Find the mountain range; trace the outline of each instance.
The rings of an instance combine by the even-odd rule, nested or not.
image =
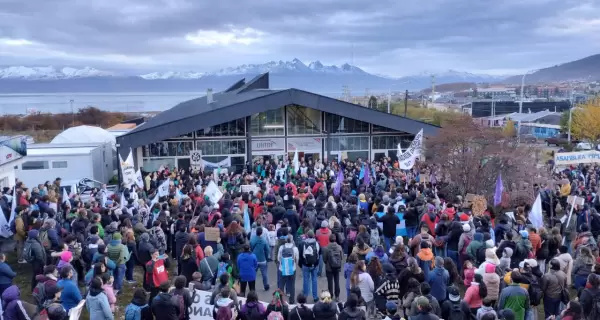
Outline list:
[[[540,83],[558,82],[562,81],[575,80],[593,81],[600,80],[600,54],[596,54],[581,59],[550,67],[540,69],[530,74],[525,77],[525,82],[529,84]],[[522,75],[517,75],[504,80],[505,83],[515,83],[520,84],[522,79]]]
[[[292,87],[322,93],[341,93],[345,85],[351,90],[358,90],[361,95],[366,88],[372,92],[380,92],[422,89],[431,86],[431,77],[434,73],[425,72],[415,75],[397,78],[369,73],[358,67],[347,63],[340,65],[325,65],[318,60],[307,64],[297,59],[289,61],[272,61],[262,64],[248,64],[226,68],[211,72],[179,71],[154,72],[142,74],[129,74],[99,70],[91,67],[78,68],[68,67],[37,67],[11,66],[0,69],[0,93],[42,93],[65,92],[204,92],[208,87],[220,91],[243,77],[248,79],[265,72],[270,72],[271,88],[287,88]],[[462,82],[480,83],[502,81],[505,77],[475,74],[451,70],[435,74],[435,84]]]

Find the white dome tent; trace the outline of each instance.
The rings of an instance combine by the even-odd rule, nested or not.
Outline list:
[[[108,131],[101,128],[93,126],[81,125],[82,126],[73,127],[66,130],[57,135],[51,142],[53,144],[59,144],[78,143],[82,144],[89,143],[106,143],[110,142],[114,150],[116,146],[116,139],[114,135]]]

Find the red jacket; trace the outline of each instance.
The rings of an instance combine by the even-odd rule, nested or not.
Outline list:
[[[159,259],[156,261],[150,260],[146,265],[146,283],[151,287],[158,287],[162,283],[169,280],[168,271],[168,263],[165,264],[165,260]]]
[[[315,235],[315,237],[321,248],[324,248],[329,245],[330,242],[329,237],[331,234],[331,230],[327,228],[322,228],[318,229]]]

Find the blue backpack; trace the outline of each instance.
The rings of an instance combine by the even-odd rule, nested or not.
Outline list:
[[[141,315],[141,313],[143,308],[147,307],[148,305],[146,304],[142,306],[134,305],[136,304],[131,303],[126,307],[125,312],[125,320],[141,320],[142,313]]]
[[[218,266],[217,277],[218,278],[220,278],[221,275],[225,273],[228,273],[227,269],[229,266],[229,264],[224,262],[220,262]]]

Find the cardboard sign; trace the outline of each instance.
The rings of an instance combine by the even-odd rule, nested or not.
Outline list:
[[[573,204],[581,206],[585,205],[584,204],[585,199],[582,197],[577,197],[569,195],[567,199],[567,203],[573,205]]]
[[[217,227],[207,227],[209,228],[205,228],[205,240],[208,241],[217,241],[220,237],[220,229]]]
[[[468,193],[470,194],[466,194],[465,197],[463,206],[465,207],[469,207],[473,201],[474,199],[477,195]]]

